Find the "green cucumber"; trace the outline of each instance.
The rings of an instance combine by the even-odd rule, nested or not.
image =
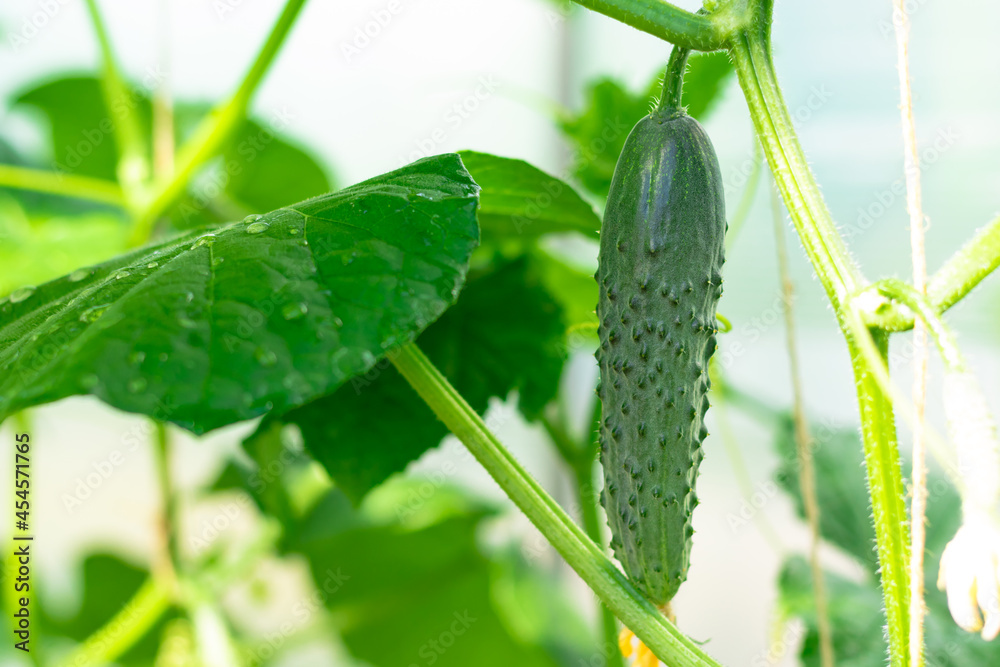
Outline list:
[[[704,425],[709,387],[708,363],[717,346],[716,306],[721,293],[726,225],[723,186],[717,158],[705,130],[679,106],[680,83],[687,54],[674,54],[665,83],[663,103],[636,124],[626,141],[614,173],[601,232],[598,278],[600,293],[598,307],[600,346],[597,353],[601,381],[597,392],[602,403],[600,438],[605,487],[602,496],[612,534],[612,549],[628,575],[651,601],[662,607],[671,600],[687,576],[693,532],[691,515],[698,502],[694,487],[707,430]]]

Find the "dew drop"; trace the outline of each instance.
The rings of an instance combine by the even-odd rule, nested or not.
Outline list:
[[[336,327],[341,327],[345,324],[344,323],[342,319],[336,316],[333,317],[333,322]]]
[[[265,231],[269,228],[269,223],[257,221],[247,225],[245,229],[246,233],[251,234],[259,234]]]
[[[301,233],[300,229],[296,227],[292,227],[291,229],[290,227],[289,233],[294,236],[295,236]]]
[[[158,355],[158,360],[162,363],[164,363],[168,361],[169,355],[165,352],[163,352]]]
[[[79,317],[79,321],[87,323],[91,323],[95,322],[107,311],[111,304],[106,303],[106,304],[97,305],[87,309],[82,312]]]
[[[308,312],[308,307],[306,303],[300,302],[295,303],[290,303],[285,305],[282,309],[282,314],[285,320],[292,320],[300,318]]]
[[[274,366],[277,362],[277,356],[274,351],[259,347],[254,351],[254,356],[258,363],[266,367]]]
[[[260,214],[251,214],[246,216],[242,221],[246,224],[251,224],[256,222],[262,220],[264,216]]]
[[[36,289],[34,286],[26,285],[16,289],[10,294],[9,299],[10,303],[18,303],[24,301],[34,294]]]
[[[190,248],[192,250],[199,247],[206,246],[211,246],[214,242],[216,240],[216,236],[213,234],[207,234],[198,238],[195,242]]]
[[[154,262],[150,262],[145,266],[149,269],[154,269],[158,267],[159,266],[158,262],[152,261]]]
[[[130,271],[123,269],[116,272],[113,276],[116,280],[128,277],[132,274]]]
[[[78,269],[69,274],[68,278],[69,282],[77,283],[83,280],[92,275],[92,269]]]
[[[145,352],[140,351],[136,351],[129,355],[129,363],[132,365],[139,365],[145,360],[146,356]]]

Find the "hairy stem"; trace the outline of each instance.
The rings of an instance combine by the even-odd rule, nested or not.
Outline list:
[[[861,416],[865,460],[875,528],[881,580],[887,623],[890,663],[894,667],[908,667],[909,608],[908,601],[909,586],[908,563],[909,539],[907,518],[891,396],[884,392],[868,361],[856,343],[851,343],[851,352]],[[888,353],[888,336],[883,332],[871,330],[871,337],[884,363]]]
[[[567,562],[614,613],[629,628],[662,660],[673,667],[705,667],[718,665],[662,615],[631,583],[603,552],[521,466],[488,429],[477,414],[415,345],[409,344],[400,349],[393,362],[398,370],[439,418],[467,447],[516,505],[546,537]]]
[[[675,46],[668,61],[664,77],[663,86],[658,108],[668,110],[680,109],[682,105],[683,85],[684,78],[691,49],[679,46]]]
[[[713,51],[725,47],[729,31],[737,28],[737,17],[729,14],[710,17],[689,12],[662,0],[574,0],[577,4],[605,15],[672,43],[701,51]]]
[[[221,151],[244,120],[250,101],[289,33],[306,0],[288,0],[263,47],[237,90],[226,103],[212,112],[195,131],[192,137],[178,152],[175,173],[167,180],[158,180],[154,185],[154,193],[136,220],[130,242],[134,246],[140,245],[148,239],[157,220],[168,211],[181,197],[198,169]]]

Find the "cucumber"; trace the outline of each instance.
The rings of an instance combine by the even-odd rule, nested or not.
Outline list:
[[[598,279],[599,350],[601,416],[600,447],[605,486],[602,496],[612,534],[612,549],[631,579],[653,603],[665,608],[687,576],[693,532],[691,515],[698,502],[694,487],[706,435],[704,418],[709,405],[709,361],[716,348],[716,306],[721,293],[726,225],[722,179],[714,149],[703,127],[675,104],[663,104],[639,121],[628,136],[614,173],[601,232]],[[664,100],[679,101],[679,82],[669,96],[665,85]]]

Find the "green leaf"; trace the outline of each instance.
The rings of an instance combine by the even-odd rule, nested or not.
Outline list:
[[[505,397],[512,389],[519,392],[519,408],[529,418],[535,418],[556,392],[565,354],[563,343],[564,326],[561,309],[544,288],[529,263],[522,259],[470,280],[459,302],[423,333],[417,343],[476,411],[484,412],[491,396]],[[438,444],[448,432],[386,358],[365,374],[360,374],[331,395],[293,411],[280,419],[299,425],[308,448],[325,467],[340,488],[355,502],[377,485]]]
[[[690,57],[683,87],[683,103],[689,114],[698,120],[702,120],[709,115],[720,98],[722,92],[732,77],[734,69],[726,51],[695,54]]]
[[[461,155],[464,163],[476,182],[482,187],[480,202],[479,219],[484,242],[508,238],[533,238],[544,234],[575,231],[594,237],[600,228],[601,221],[591,205],[582,199],[571,186],[524,161],[471,151],[462,151]]]
[[[226,171],[231,175],[226,191],[228,195],[254,211],[268,211],[278,208],[290,201],[298,201],[329,192],[333,186],[315,159],[302,149],[276,135],[281,127],[291,121],[276,115],[266,126],[254,121],[245,122],[243,131],[236,136],[225,156]]]
[[[275,410],[283,411],[330,393],[350,377],[368,371],[386,350],[412,340],[454,301],[464,281],[468,259],[478,237],[475,215],[478,189],[455,154],[425,159],[333,194],[311,199],[252,220],[224,225],[207,234],[190,233],[32,289],[18,289],[0,305],[0,414],[87,392],[122,410],[155,416],[199,433]]]
[[[20,94],[13,101],[14,106],[32,107],[43,115],[48,124],[52,153],[52,169],[60,171],[110,180],[117,180],[117,152],[114,129],[120,115],[110,113],[105,104],[98,79],[90,76],[69,76],[50,81]],[[145,136],[149,136],[150,120],[150,104],[146,97],[133,89],[124,103],[131,104]]]
[[[0,195],[0,295],[6,295],[24,283],[37,284],[50,280],[71,271],[82,263],[90,264],[106,260],[125,250],[127,246],[128,227],[118,217],[102,212],[82,212],[72,216],[44,214],[26,210],[17,200]]]
[[[296,545],[309,561],[315,582],[333,616],[346,646],[354,656],[376,667],[392,667],[433,664],[437,667],[508,667],[512,664],[527,667],[554,667],[554,662],[538,647],[513,638],[495,608],[491,588],[490,564],[480,551],[475,537],[484,513],[459,513],[413,530],[390,524],[362,524],[338,520],[341,527]],[[325,505],[317,506],[317,519],[322,522]]]
[[[634,94],[617,81],[607,78],[603,78],[589,84],[584,109],[577,115],[561,120],[560,127],[571,143],[574,151],[573,172],[585,189],[601,198],[606,198],[617,160],[626,139],[633,126],[650,111],[659,87],[656,81],[644,91]]]
[[[830,427],[817,420],[811,420],[812,426],[814,468],[817,472],[817,495],[821,519],[821,534],[825,539],[842,548],[873,572],[878,563],[874,547],[874,535],[861,440],[857,430]],[[961,499],[944,475],[931,470],[927,482],[930,498],[927,511],[926,546],[928,553],[940,554],[960,524]],[[777,483],[793,498],[800,517],[805,517],[799,485],[799,468],[794,436],[794,424],[789,414],[779,422],[774,444],[782,462],[776,474]],[[936,583],[936,570],[927,570],[929,589]],[[904,458],[901,465],[904,472],[911,469],[910,461]]]
[[[886,663],[887,648],[883,631],[884,622],[881,593],[873,582],[856,583],[828,573],[823,576],[828,599],[828,610],[832,626],[836,664],[843,667],[883,667]],[[796,556],[786,561],[779,578],[780,601],[784,616],[800,617],[806,624],[806,633],[800,654],[802,664],[808,667],[820,667],[819,634],[814,602],[810,567],[804,558]]]

